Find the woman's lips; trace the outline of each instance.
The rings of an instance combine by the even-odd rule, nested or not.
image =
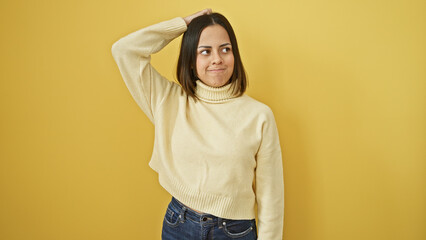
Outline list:
[[[220,72],[226,70],[224,69],[210,69],[207,71],[214,72]]]

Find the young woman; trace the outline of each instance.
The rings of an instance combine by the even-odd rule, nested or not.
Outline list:
[[[159,183],[173,196],[164,216],[162,235],[162,239],[251,239],[274,240],[282,239],[284,206],[284,189],[282,159],[278,132],[273,113],[268,106],[244,94],[247,86],[247,81],[234,32],[227,19],[219,13],[212,13],[209,8],[184,18],[179,17],[141,29],[122,38],[113,44],[112,53],[127,87],[138,105],[155,126],[155,136],[153,153],[149,164],[159,175]],[[150,65],[150,55],[159,51],[183,33],[177,69],[177,77],[179,84],[164,78]],[[255,218],[255,203],[257,203],[258,227]]]

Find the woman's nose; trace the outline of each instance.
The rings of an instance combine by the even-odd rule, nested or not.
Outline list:
[[[213,58],[212,63],[215,64],[220,64],[224,61],[223,60],[219,53],[217,52],[213,54]]]

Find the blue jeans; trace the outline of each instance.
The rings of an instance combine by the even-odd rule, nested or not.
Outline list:
[[[222,218],[209,214],[200,214],[190,209],[173,197],[168,206],[163,222],[162,235],[162,240],[208,240],[227,240],[231,239],[246,240],[257,240],[257,231],[255,219],[247,220],[235,220]]]

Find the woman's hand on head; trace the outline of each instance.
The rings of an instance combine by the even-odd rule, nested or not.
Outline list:
[[[195,18],[199,16],[204,15],[211,14],[212,12],[213,11],[209,8],[207,9],[205,9],[188,16],[183,18],[187,25],[189,25],[190,22]]]

